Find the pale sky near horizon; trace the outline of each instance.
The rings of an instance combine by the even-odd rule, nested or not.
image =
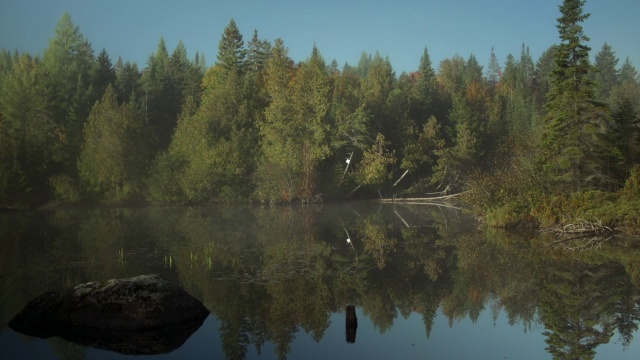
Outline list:
[[[335,58],[341,69],[345,62],[356,66],[363,51],[388,56],[397,74],[417,70],[424,48],[428,49],[435,70],[440,62],[457,54],[466,58],[473,53],[481,64],[487,65],[492,46],[502,66],[509,52],[518,58],[523,43],[529,47],[535,62],[550,45],[559,42],[556,26],[561,0],[400,0],[388,1],[366,0],[343,1],[331,0],[318,1],[298,0],[207,0],[185,1],[153,0],[112,0],[108,1],[86,0],[0,0],[0,48],[41,55],[54,33],[55,25],[66,10],[70,13],[74,23],[91,43],[96,54],[104,47],[114,63],[119,55],[126,61],[136,61],[140,68],[145,68],[148,56],[154,52],[161,37],[165,39],[170,53],[181,39],[192,59],[196,51],[205,54],[208,66],[215,63],[218,43],[224,29],[233,17],[247,43],[256,28],[260,37],[271,41],[282,38],[294,62],[308,58],[315,43],[328,64]],[[592,15],[583,25],[587,36],[591,37],[592,59],[605,42],[612,46],[621,64],[627,56],[640,69],[640,0],[588,0],[584,9]]]

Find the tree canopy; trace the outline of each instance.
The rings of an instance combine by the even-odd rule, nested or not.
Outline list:
[[[462,191],[470,189],[478,173],[495,174],[520,151],[504,152],[506,144],[536,149],[517,161],[535,174],[536,183],[548,191],[618,190],[626,183],[638,161],[638,114],[640,110],[640,77],[629,59],[619,62],[612,47],[606,42],[591,65],[589,39],[581,26],[590,16],[583,11],[584,0],[564,0],[558,20],[559,43],[551,46],[535,61],[526,44],[520,44],[519,57],[509,53],[501,63],[493,48],[486,68],[474,55],[447,57],[434,67],[427,47],[423,50],[418,69],[414,72],[397,74],[389,58],[363,52],[355,67],[326,61],[314,44],[307,59],[295,63],[282,39],[265,40],[255,30],[247,43],[232,18],[219,38],[216,62],[209,66],[200,52],[191,58],[182,41],[171,51],[162,37],[142,68],[135,63],[111,56],[103,48],[97,55],[67,12],[62,16],[42,57],[1,51],[0,61],[0,206],[25,207],[51,201],[128,203],[134,201],[173,203],[223,201],[285,202],[387,196],[418,196],[435,191]]]

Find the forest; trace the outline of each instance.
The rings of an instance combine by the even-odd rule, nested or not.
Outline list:
[[[557,21],[559,39],[535,61],[526,45],[500,62],[493,50],[485,70],[473,54],[465,58],[456,54],[434,66],[425,47],[418,70],[397,75],[388,57],[363,53],[356,66],[325,61],[315,44],[306,60],[296,63],[290,58],[284,40],[267,41],[255,31],[247,42],[232,18],[219,39],[217,59],[211,67],[199,52],[191,59],[181,41],[171,53],[162,38],[142,69],[134,62],[111,58],[104,49],[96,53],[67,12],[61,17],[42,56],[0,49],[0,208],[21,209],[68,204],[182,204],[247,202],[262,203],[308,203],[347,199],[419,197],[458,194],[492,226],[515,226],[524,222],[557,224],[567,217],[597,219],[609,224],[638,228],[640,218],[640,77],[629,57],[622,62],[606,42],[591,60],[589,40],[581,25],[590,15],[583,12],[584,0],[564,0]]]

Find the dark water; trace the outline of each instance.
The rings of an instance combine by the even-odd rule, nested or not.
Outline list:
[[[620,246],[569,254],[543,246],[545,240],[494,231],[477,231],[476,221],[455,210],[431,206],[397,206],[362,203],[345,205],[325,205],[320,208],[200,207],[59,210],[45,212],[0,214],[0,359],[109,359],[126,357],[119,353],[81,346],[56,337],[46,339],[32,338],[13,331],[6,325],[28,301],[47,290],[63,290],[85,282],[155,273],[178,285],[203,302],[212,314],[180,348],[153,358],[308,359],[639,359],[640,291],[640,249]],[[354,305],[358,328],[348,328],[346,307]]]

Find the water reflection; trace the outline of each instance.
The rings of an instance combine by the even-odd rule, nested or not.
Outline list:
[[[345,332],[346,334],[346,342],[351,344],[355,343],[358,323],[356,312],[356,309],[354,305],[347,305],[346,310],[345,318],[346,328]]]
[[[0,298],[0,323],[3,327],[32,297],[47,290],[59,290],[87,281],[129,277],[145,273],[159,273],[202,301],[219,322],[218,336],[227,359],[245,359],[250,350],[261,354],[267,343],[280,359],[289,356],[300,331],[321,343],[335,313],[345,314],[347,342],[355,341],[355,327],[349,327],[349,306],[371,321],[377,331],[384,333],[413,314],[421,315],[426,336],[430,337],[438,312],[444,314],[453,328],[460,319],[477,320],[483,311],[506,314],[509,323],[529,329],[540,323],[545,329],[547,351],[555,358],[593,358],[600,344],[607,343],[616,332],[623,348],[632,343],[640,320],[640,269],[636,266],[640,253],[636,247],[608,248],[588,253],[551,253],[536,244],[539,239],[494,231],[478,232],[473,220],[454,210],[436,207],[392,207],[369,203],[327,206],[317,209],[280,207],[268,208],[235,206],[55,211],[51,212],[0,214]],[[53,351],[82,358],[84,349],[53,339]]]

